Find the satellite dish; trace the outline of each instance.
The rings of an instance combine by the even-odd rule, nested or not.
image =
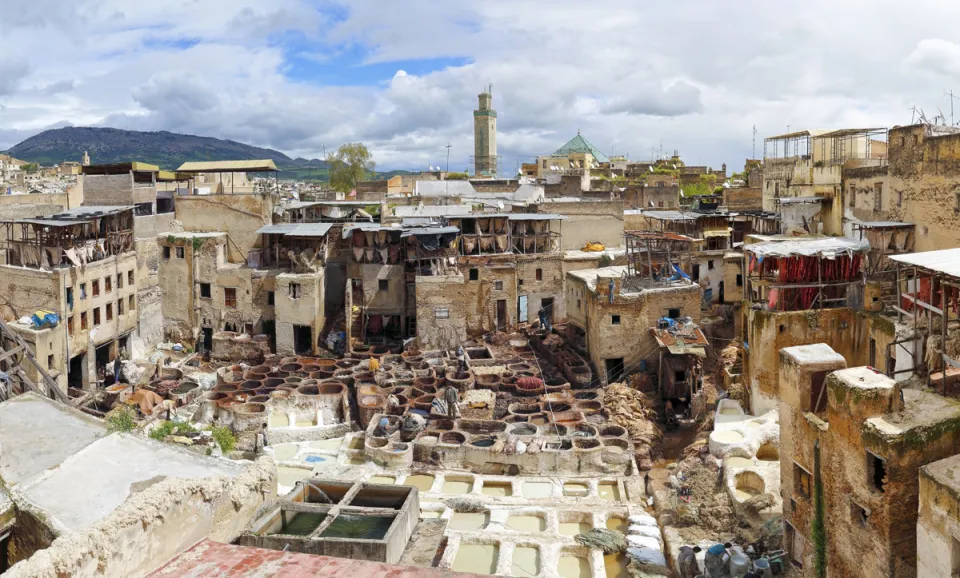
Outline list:
[[[673,169],[676,170],[677,168],[676,164],[673,164]]]
[[[651,199],[650,201],[647,202],[649,202],[649,206],[652,208],[654,207],[654,203]]]
[[[652,166],[648,165],[649,172],[654,172],[654,170]]]
[[[504,205],[502,201],[498,201],[497,204],[498,209],[502,210],[504,207]]]
[[[685,194],[683,190],[681,189],[680,188],[680,193],[681,197],[685,197]]]

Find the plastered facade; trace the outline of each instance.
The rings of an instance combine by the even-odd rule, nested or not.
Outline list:
[[[245,259],[248,251],[257,244],[259,236],[255,231],[272,222],[272,197],[252,194],[226,194],[224,195],[184,195],[176,197],[175,212],[177,221],[181,222],[184,231],[201,232],[211,232],[228,231],[231,243],[229,248],[232,260],[236,261]]]

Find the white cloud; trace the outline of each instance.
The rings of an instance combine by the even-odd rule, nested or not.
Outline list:
[[[791,8],[762,0],[721,3],[702,0],[663,4],[598,0],[591,2],[518,0],[450,1],[294,0],[196,0],[153,3],[124,0],[3,0],[0,4],[0,33],[7,48],[0,58],[0,149],[47,127],[67,124],[175,131],[230,138],[311,158],[350,140],[370,144],[380,167],[423,167],[445,161],[447,143],[452,144],[451,167],[463,167],[472,151],[472,114],[480,88],[492,81],[504,170],[512,174],[516,164],[559,147],[579,130],[605,152],[647,158],[652,148],[676,149],[691,162],[736,167],[751,153],[753,124],[761,137],[799,127],[888,126],[909,122],[911,105],[932,110],[950,104],[941,94],[960,73],[960,51],[952,23],[960,17],[960,4],[943,0],[914,0],[907,9],[900,3],[870,3],[860,0],[812,0]],[[335,85],[293,74],[292,55],[327,70],[360,52],[381,76]],[[417,59],[460,59],[468,63],[419,74]],[[365,70],[352,61],[339,73],[360,77]]]

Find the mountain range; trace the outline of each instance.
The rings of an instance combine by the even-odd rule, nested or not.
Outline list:
[[[43,131],[23,141],[4,152],[27,162],[52,165],[65,161],[81,161],[84,152],[89,153],[92,164],[105,164],[138,161],[159,165],[162,169],[173,170],[186,161],[241,160],[272,159],[286,176],[304,178],[304,173],[321,178],[326,174],[326,162],[319,159],[292,158],[281,152],[272,149],[257,147],[230,140],[174,133],[166,131],[150,132],[130,131],[111,128],[77,127],[67,127]]]

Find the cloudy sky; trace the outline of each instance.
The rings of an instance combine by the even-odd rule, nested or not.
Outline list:
[[[499,113],[499,148],[505,172],[513,173],[518,163],[552,151],[579,131],[606,153],[648,159],[652,149],[679,150],[687,162],[740,168],[752,150],[752,126],[757,125],[759,152],[764,137],[791,129],[884,126],[910,123],[912,106],[923,108],[929,117],[951,108],[945,89],[960,91],[960,2],[945,0],[810,0],[789,6],[767,0],[652,2],[629,1],[443,0],[161,0],[0,0],[0,150],[46,128],[68,125],[107,126],[143,130],[165,130],[220,137],[275,148],[295,156],[318,157],[345,142],[362,141],[372,149],[380,168],[420,168],[445,162],[445,145],[451,143],[451,169],[464,167],[472,150],[472,112],[482,86],[493,82],[494,104]]]

